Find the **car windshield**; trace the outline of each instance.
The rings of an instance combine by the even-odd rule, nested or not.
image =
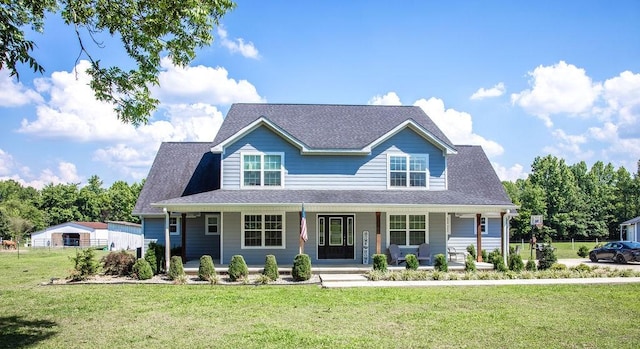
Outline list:
[[[626,242],[625,245],[629,248],[636,249],[640,249],[640,242]]]

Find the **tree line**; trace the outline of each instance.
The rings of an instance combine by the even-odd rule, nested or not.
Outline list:
[[[104,188],[102,180],[96,175],[90,177],[86,185],[82,186],[78,183],[58,184],[49,184],[40,190],[27,186],[23,186],[15,180],[8,180],[0,181],[0,236],[4,239],[20,239],[32,232],[44,229],[50,226],[72,221],[102,222],[111,221],[123,221],[139,223],[139,218],[131,214],[145,180],[130,185],[124,181],[116,181],[108,188]]]
[[[561,240],[611,239],[616,240],[620,238],[620,223],[640,215],[640,160],[636,172],[632,174],[623,167],[616,169],[611,163],[605,164],[599,160],[589,168],[584,161],[568,166],[564,160],[551,155],[542,157],[535,157],[531,167],[531,172],[526,179],[519,179],[515,182],[505,181],[503,184],[513,203],[519,206],[518,215],[511,220],[511,236],[513,240],[530,239],[532,232],[530,221],[530,215],[542,215],[544,219],[544,226],[533,231],[539,241],[544,239]]]

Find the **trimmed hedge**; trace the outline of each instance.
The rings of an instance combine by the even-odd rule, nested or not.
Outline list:
[[[275,256],[270,254],[271,255],[266,255],[265,260],[265,264],[264,269],[262,274],[267,277],[271,280],[274,281],[278,279],[279,277],[279,272],[277,263],[276,258]]]
[[[417,270],[419,265],[419,262],[415,254],[408,254],[404,257],[406,258],[405,262],[406,266],[406,269],[411,270]]]
[[[180,256],[173,256],[170,260],[169,270],[168,272],[168,276],[170,280],[179,280],[185,276],[182,260]]]
[[[295,281],[305,281],[311,279],[311,264],[310,257],[306,254],[298,254],[294,259],[291,275]]]
[[[447,272],[448,270],[448,263],[445,255],[443,254],[437,254],[436,256],[435,254],[434,265],[434,270],[436,271]]]
[[[211,255],[203,255],[200,259],[198,274],[199,279],[205,281],[211,281],[215,277],[216,273],[213,261]]]
[[[246,263],[242,255],[233,255],[228,268],[228,275],[231,281],[236,281],[242,278],[248,277],[248,268]]]
[[[151,266],[147,260],[143,258],[139,258],[133,266],[132,270],[133,274],[137,279],[142,280],[147,280],[152,278],[154,274]]]
[[[384,254],[374,254],[373,257],[373,270],[379,271],[382,272],[386,272],[387,270],[387,256]]]
[[[472,254],[470,254],[466,256],[465,263],[465,271],[468,272],[474,272],[477,270],[475,258]],[[472,246],[474,245],[469,245]]]

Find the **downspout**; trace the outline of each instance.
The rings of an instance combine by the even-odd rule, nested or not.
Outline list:
[[[169,224],[169,220],[170,216],[168,211],[165,206],[165,208],[162,209],[165,215],[165,265],[165,271],[169,272],[170,258],[170,243]]]

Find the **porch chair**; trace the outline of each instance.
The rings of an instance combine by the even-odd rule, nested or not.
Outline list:
[[[418,260],[418,262],[422,261],[426,261],[430,263],[431,263],[431,256],[429,244],[425,243],[423,243],[419,245],[418,251],[416,256]]]
[[[457,251],[455,247],[448,247],[449,261],[452,261],[452,258],[455,257],[456,261],[458,260],[458,256],[463,256],[461,257],[466,258],[466,254],[467,256],[468,252],[464,251],[465,252],[461,252]]]
[[[390,253],[391,259],[391,263],[395,263],[395,265],[399,265],[399,263],[406,262],[406,258],[402,255],[398,245],[394,244],[390,244],[388,248]]]

